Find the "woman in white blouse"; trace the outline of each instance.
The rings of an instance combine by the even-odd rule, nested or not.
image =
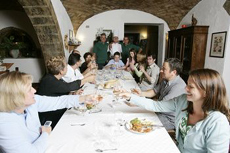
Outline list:
[[[9,72],[11,73],[1,75],[0,78],[0,151],[7,153],[41,153],[45,152],[48,136],[51,131],[51,127],[41,126],[38,115],[38,111],[43,112],[65,108],[69,108],[74,106],[78,106],[80,101],[81,102],[85,101],[86,96],[70,95],[66,96],[54,97],[50,97],[35,95],[36,90],[32,86],[32,76],[24,73],[18,72]]]

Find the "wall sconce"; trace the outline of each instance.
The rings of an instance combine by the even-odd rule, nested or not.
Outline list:
[[[82,42],[84,39],[85,38],[84,35],[81,34],[77,36],[77,39]]]
[[[141,35],[143,39],[147,39],[147,33],[142,33]]]

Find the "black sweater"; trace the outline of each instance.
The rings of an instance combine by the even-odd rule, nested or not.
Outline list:
[[[67,83],[66,82],[62,80],[58,80],[54,75],[48,74],[42,78],[42,79],[40,83],[39,88],[37,92],[37,94],[41,95],[50,96],[57,96],[66,95],[70,93],[68,92],[74,91],[80,89],[81,81],[82,80],[77,80],[73,82]]]

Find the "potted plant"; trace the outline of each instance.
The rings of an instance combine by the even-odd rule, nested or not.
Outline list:
[[[0,45],[1,53],[2,56],[4,56],[3,58],[5,57],[5,53],[6,51],[10,53],[10,54],[13,58],[17,58],[19,54],[19,50],[25,48],[26,48],[26,44],[23,42],[15,42],[14,39],[15,39],[14,36],[10,36],[9,38],[5,37],[4,39],[3,37],[3,41]]]

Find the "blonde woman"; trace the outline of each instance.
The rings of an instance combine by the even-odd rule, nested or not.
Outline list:
[[[41,153],[45,152],[48,136],[51,131],[51,127],[41,126],[38,115],[38,111],[42,112],[64,108],[68,108],[79,105],[79,102],[83,102],[86,97],[84,96],[73,95],[56,97],[50,97],[35,95],[36,90],[32,86],[32,76],[24,73],[18,72],[9,72],[11,73],[1,75],[0,78],[0,151],[7,153]]]
[[[198,69],[200,70],[195,70],[190,73],[187,86],[186,87],[187,94],[184,94],[178,97],[168,101],[155,101],[127,93],[120,94],[121,96],[125,96],[131,103],[152,111],[159,112],[175,112],[176,116],[175,122],[176,130],[176,138],[178,142],[178,147],[182,153],[188,153],[186,152],[197,153],[227,153],[229,148],[229,138],[230,134],[229,129],[229,123],[230,117],[229,104],[224,83],[221,77],[217,71],[209,69]]]

